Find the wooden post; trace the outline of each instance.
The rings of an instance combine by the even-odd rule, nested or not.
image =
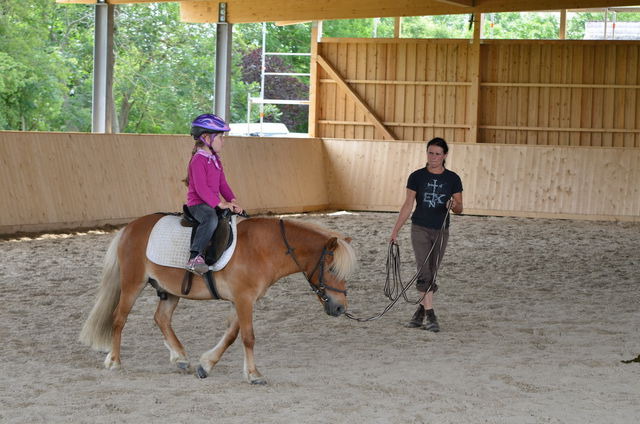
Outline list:
[[[566,39],[566,33],[567,15],[567,11],[566,9],[562,9],[560,13],[560,24],[559,35],[559,39],[563,40]]]
[[[474,32],[469,55],[470,79],[471,85],[469,89],[467,116],[468,123],[470,126],[467,142],[475,143],[478,142],[478,119],[480,91],[480,44],[481,38],[480,38],[482,26],[481,22],[482,18],[482,14],[476,12],[473,16],[474,28]]]
[[[395,17],[394,20],[394,38],[400,38],[401,32],[401,17]]]
[[[308,122],[308,133],[310,137],[319,137],[317,125],[319,108],[319,100],[318,91],[319,87],[318,68],[317,58],[318,52],[318,43],[322,36],[322,21],[313,21],[311,28],[311,46],[310,50],[311,54],[310,61],[310,76],[309,99]]]

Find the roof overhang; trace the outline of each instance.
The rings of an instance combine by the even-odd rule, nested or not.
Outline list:
[[[502,0],[229,0],[225,2],[202,0],[186,0],[180,2],[182,20],[186,22],[201,23],[210,23],[219,22],[220,3],[226,3],[225,17],[227,23],[242,23],[296,21],[412,16],[522,11],[538,11],[568,9],[601,8],[631,6],[637,5],[639,0],[543,0],[539,1],[523,0],[506,1]],[[165,0],[105,0],[110,4],[155,3],[169,2]],[[102,2],[94,0],[57,0],[58,3],[70,3],[93,4]]]

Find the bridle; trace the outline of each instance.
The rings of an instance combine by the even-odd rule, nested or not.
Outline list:
[[[295,254],[295,250],[289,243],[286,236],[285,228],[283,219],[279,220],[282,238],[287,249],[286,254],[291,256],[292,259],[298,267],[300,271],[308,282],[312,290],[320,299],[324,303],[330,301],[325,291],[329,290],[344,294],[346,297],[347,290],[339,289],[326,284],[324,277],[325,269],[325,256],[333,256],[333,252],[324,247],[317,263],[309,275],[306,274],[299,262]],[[313,276],[319,269],[318,285],[314,285],[311,280]]]

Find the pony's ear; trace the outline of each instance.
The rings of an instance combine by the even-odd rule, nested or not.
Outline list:
[[[338,245],[338,241],[336,237],[333,237],[329,239],[325,246],[326,249],[330,251],[334,251],[337,249]]]
[[[345,237],[343,240],[350,244],[352,240],[352,238],[350,237]]]

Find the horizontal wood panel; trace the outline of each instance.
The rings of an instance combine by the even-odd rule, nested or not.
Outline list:
[[[187,136],[73,134],[0,132],[0,233],[48,230],[124,223],[138,216],[159,211],[179,211],[187,193],[183,183],[192,144]],[[447,166],[463,178],[465,212],[492,215],[640,221],[640,149],[604,147],[543,146],[452,143]],[[411,171],[425,164],[425,144],[418,142],[255,138],[230,137],[222,155],[228,179],[242,205],[251,213],[272,212],[298,212],[331,208],[397,211],[404,200],[406,179]]]
[[[465,211],[469,213],[497,215],[599,219],[640,220],[640,149],[608,148],[581,148],[552,146],[498,145],[455,143],[450,145],[447,167],[460,175],[463,181]],[[405,197],[406,180],[410,172],[426,164],[425,144],[404,142],[337,140],[324,140],[330,188],[330,202],[335,208],[398,211]]]
[[[187,165],[193,144],[189,137],[177,135],[156,135],[49,133],[0,132],[0,201],[2,206],[0,216],[0,233],[28,230],[33,231],[57,228],[93,226],[109,223],[118,224],[146,214],[160,211],[171,212],[179,211],[186,198],[186,188],[181,180],[185,178]],[[324,185],[316,183],[324,180],[322,146],[320,140],[270,139],[266,142],[256,138],[229,137],[222,156],[227,177],[241,204],[251,212],[286,212],[323,209],[327,207],[328,200]]]

